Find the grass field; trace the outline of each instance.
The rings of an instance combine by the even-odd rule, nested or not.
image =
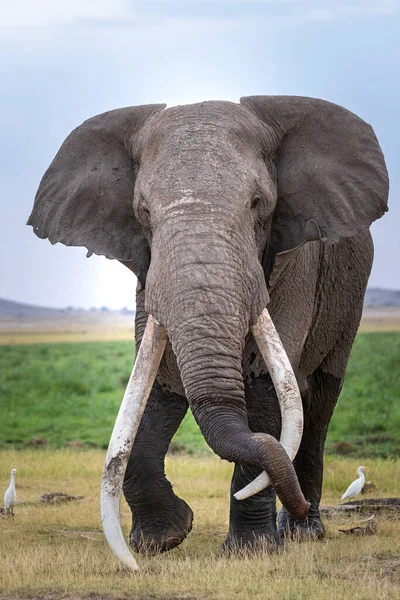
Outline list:
[[[1,414],[0,439],[0,486],[6,489],[10,468],[17,468],[18,503],[15,520],[0,517],[0,600],[38,598],[42,600],[116,598],[149,600],[258,599],[301,600],[316,599],[333,600],[398,599],[400,594],[400,521],[379,515],[377,535],[357,538],[340,534],[339,528],[358,524],[362,518],[337,516],[325,521],[328,536],[321,542],[290,542],[281,554],[226,558],[218,550],[227,532],[229,483],[232,467],[209,451],[191,415],[187,415],[174,439],[173,449],[186,452],[167,456],[167,472],[177,493],[188,501],[195,513],[193,532],[179,548],[159,557],[138,557],[141,573],[133,575],[124,571],[110,553],[101,530],[98,501],[100,481],[106,446],[132,365],[134,348],[129,341],[94,341],[81,343],[12,345],[0,346],[0,392]],[[400,408],[398,400],[400,385],[400,334],[381,333],[359,333],[354,347],[343,392],[333,418],[328,438],[328,451],[347,452],[349,457],[326,456],[323,503],[336,504],[347,485],[354,479],[360,460],[369,466],[368,478],[379,488],[374,496],[400,496]],[[42,505],[38,500],[44,492],[63,492],[86,496],[82,501],[59,506]],[[128,506],[122,502],[122,523],[125,535],[129,532],[130,516]],[[62,447],[71,444],[85,446],[82,450]],[[30,443],[43,445],[36,448],[26,448]]]
[[[0,346],[9,345],[36,344],[114,341],[131,341],[134,336],[134,315],[116,311],[80,311],[71,312],[65,311],[55,316],[36,316],[22,315],[17,313],[13,316],[0,315]],[[360,326],[360,332],[400,332],[400,306],[390,307],[365,307]]]
[[[51,447],[60,447],[69,442],[77,441],[89,447],[106,448],[113,424],[131,369],[133,357],[133,343],[124,341],[52,344],[0,346],[0,390],[2,423],[0,430],[0,447],[22,447],[32,439],[37,438]],[[332,421],[328,437],[327,449],[365,458],[376,456],[400,456],[400,405],[398,401],[400,386],[400,335],[396,333],[360,333],[357,337],[351,357],[344,388]],[[188,414],[174,440],[173,448],[190,452],[207,451],[207,447],[192,417]]]
[[[0,345],[42,344],[53,343],[71,343],[89,341],[131,341],[134,337],[134,315],[115,311],[76,311],[72,312],[66,311],[54,316],[41,316],[15,315],[10,317],[0,316]]]
[[[188,501],[195,513],[193,531],[179,548],[158,557],[138,557],[141,573],[134,575],[123,571],[108,549],[102,533],[98,506],[99,484],[105,451],[95,450],[30,450],[4,450],[0,452],[0,487],[6,486],[11,466],[17,468],[17,490],[19,502],[14,519],[0,518],[0,598],[38,598],[52,600],[63,598],[124,598],[148,600],[259,599],[307,600],[312,599],[336,600],[397,599],[400,594],[400,522],[385,516],[378,517],[378,531],[376,535],[362,538],[343,535],[338,529],[356,524],[366,516],[338,517],[326,520],[327,538],[319,542],[289,542],[282,554],[227,558],[220,554],[219,548],[227,531],[229,482],[232,466],[213,456],[193,457],[185,455],[168,457],[167,472],[177,493]],[[325,473],[323,504],[336,504],[346,486],[354,477],[357,461],[346,458],[328,458]],[[394,496],[399,494],[400,461],[373,459],[369,463],[371,477],[380,490],[374,496]],[[37,501],[42,493],[54,491],[86,495],[82,501],[59,506],[43,505]],[[129,532],[130,514],[127,505],[122,503],[122,524],[125,535]]]
[[[347,371],[344,386],[329,429],[327,450],[333,449],[333,442],[346,442],[347,446],[342,444],[342,450],[367,458],[371,456],[400,456],[400,404],[399,400],[400,384],[400,333],[359,333],[354,344]]]

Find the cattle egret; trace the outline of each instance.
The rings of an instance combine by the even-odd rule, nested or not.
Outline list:
[[[357,471],[359,476],[356,480],[351,483],[343,495],[341,499],[342,500],[353,498],[357,496],[361,491],[364,485],[365,481],[364,471],[367,467],[360,466]]]
[[[17,501],[15,485],[15,475],[17,471],[16,469],[12,469],[11,472],[10,484],[4,495],[4,506],[5,510],[13,515],[14,514],[13,509]]]

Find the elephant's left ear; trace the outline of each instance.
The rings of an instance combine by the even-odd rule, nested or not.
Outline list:
[[[95,116],[76,128],[66,139],[41,181],[35,200],[33,210],[28,222],[40,238],[48,238],[53,244],[60,242],[68,246],[86,246],[89,255],[93,253],[122,261],[134,271],[136,275],[144,274],[147,268],[149,248],[145,237],[133,214],[133,196],[135,180],[135,167],[131,155],[132,141],[150,115],[163,109],[166,105],[145,105],[118,109]]]
[[[388,185],[388,176],[382,152],[371,126],[355,115],[342,107],[319,99],[291,96],[255,96],[241,99],[241,103],[253,112],[272,130],[277,143],[276,154],[278,190],[278,202],[274,217],[273,230],[275,252],[281,252],[297,247],[306,240],[319,238],[330,244],[337,242],[342,237],[350,237],[369,227],[372,222],[382,216],[387,211]]]

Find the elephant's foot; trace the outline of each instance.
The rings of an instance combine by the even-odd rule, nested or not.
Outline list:
[[[268,533],[255,531],[250,531],[238,533],[229,532],[227,537],[221,547],[221,551],[226,554],[235,554],[239,553],[252,554],[256,554],[262,552],[266,552],[270,553],[279,551],[283,545],[282,541],[279,536],[278,532],[276,530]]]
[[[165,507],[158,506],[156,511],[146,510],[146,515],[142,514],[139,516],[137,511],[133,512],[132,527],[130,534],[130,544],[135,551],[143,554],[154,555],[162,553],[170,550],[182,543],[192,529],[193,513],[188,503],[174,495],[173,503],[169,502]]]
[[[321,520],[318,508],[311,506],[310,509],[309,515],[305,520],[301,521],[297,520],[290,516],[284,508],[280,510],[278,518],[278,529],[279,533],[282,538],[286,537],[294,539],[322,539],[325,535],[325,528]]]

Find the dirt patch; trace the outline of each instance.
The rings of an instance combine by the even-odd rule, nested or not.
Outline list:
[[[58,504],[72,501],[76,501],[84,499],[83,495],[74,496],[59,492],[51,492],[43,494],[40,498],[40,502],[46,504]]]

